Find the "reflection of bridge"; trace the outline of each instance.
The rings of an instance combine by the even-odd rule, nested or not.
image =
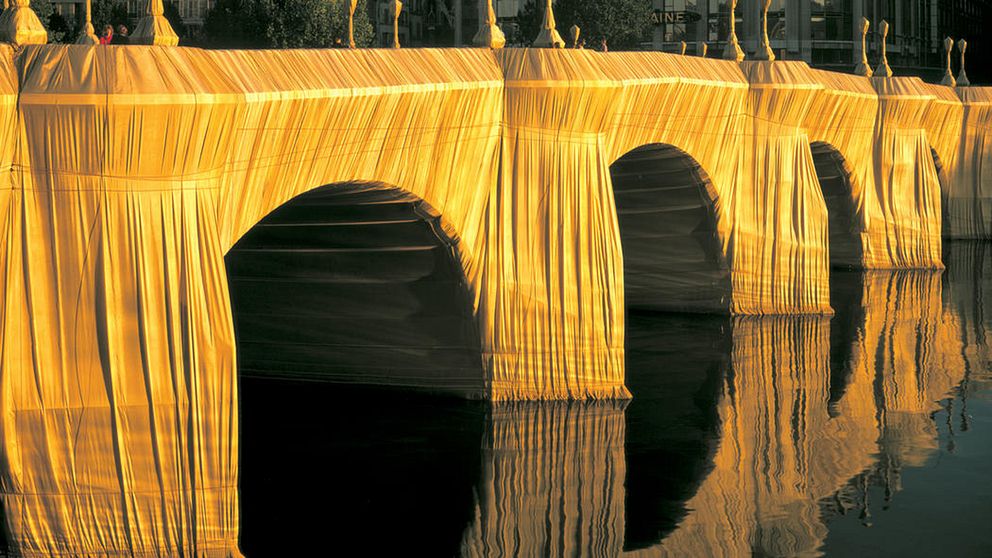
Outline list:
[[[230,52],[140,47],[98,49],[51,45],[1,50],[0,158],[11,167],[9,187],[2,190],[2,332],[4,484],[32,494],[53,490],[27,463],[43,448],[57,447],[91,420],[112,426],[113,435],[93,443],[114,445],[121,463],[106,470],[122,474],[150,440],[163,446],[155,458],[200,481],[236,478],[237,414],[235,331],[245,366],[264,373],[325,375],[336,380],[389,384],[496,399],[624,398],[624,287],[632,305],[748,314],[829,312],[827,278],[830,263],[868,267],[939,267],[941,229],[954,236],[989,236],[992,89],[932,87],[912,78],[870,79],[815,71],[798,62],[733,62],[659,54],[540,50]],[[218,509],[218,523],[234,521],[236,508]],[[215,448],[207,453],[178,451],[194,444]],[[327,354],[343,359],[328,371]],[[145,482],[124,476],[127,487]]]

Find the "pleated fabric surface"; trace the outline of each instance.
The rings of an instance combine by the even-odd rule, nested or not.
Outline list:
[[[814,139],[832,145],[847,162],[864,267],[938,267],[943,211],[952,235],[988,235],[990,90],[974,87],[949,92],[912,79],[827,78],[798,62],[730,62],[662,54],[510,49],[227,51],[135,46],[43,45],[0,49],[0,160],[5,170],[1,192],[0,405],[0,485],[12,542],[24,555],[198,552],[237,555],[238,343],[225,257],[242,238],[249,244],[267,229],[252,229],[288,201],[317,188],[372,182],[388,185],[433,208],[435,254],[448,249],[447,259],[431,259],[440,295],[415,292],[412,279],[427,259],[400,265],[412,274],[362,310],[321,300],[336,311],[305,332],[325,348],[310,355],[315,362],[333,353],[351,380],[419,387],[496,400],[629,398],[624,382],[625,266],[660,276],[665,262],[678,258],[668,246],[638,239],[626,247],[617,194],[610,165],[644,145],[667,145],[688,157],[684,164],[708,179],[696,214],[706,231],[708,261],[725,265],[729,279],[675,267],[667,284],[721,294],[679,299],[675,306],[741,314],[828,313],[829,215],[810,144]],[[404,346],[422,356],[454,346],[458,355],[427,372],[397,358]],[[303,262],[271,254],[254,265],[272,279]],[[239,288],[235,303],[265,314],[265,292]],[[329,268],[376,272],[371,255],[349,263],[331,258],[320,265]],[[255,318],[258,347],[287,331]],[[245,362],[292,360],[271,347],[245,353]],[[659,164],[653,173],[659,193],[678,185]],[[416,314],[435,303],[450,311],[448,322]],[[405,289],[423,299],[382,306]],[[425,231],[398,232],[407,248]],[[472,329],[478,337],[478,367],[471,366]],[[303,306],[311,294],[284,290]],[[330,349],[347,337],[354,351]],[[942,186],[933,153],[946,177]]]

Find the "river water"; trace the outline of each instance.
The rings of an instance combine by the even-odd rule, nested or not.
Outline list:
[[[992,266],[992,248],[978,243],[947,244],[944,272],[832,272],[831,286],[832,317],[725,318],[695,315],[632,313],[627,320],[627,375],[633,401],[490,405],[481,403],[320,384],[243,378],[241,382],[241,550],[248,556],[305,555],[319,547],[334,555],[537,556],[771,555],[992,556]]]
[[[627,381],[633,401],[491,404],[321,383],[240,378],[240,550],[247,556],[851,556],[992,556],[992,244],[954,242],[945,246],[946,271],[832,272],[830,317],[728,317],[630,312],[627,317]],[[128,416],[139,436],[124,450],[101,443],[113,426],[97,408],[81,411],[71,453],[61,450],[62,434],[30,412],[19,415],[22,436],[9,446],[32,458],[8,462],[34,467],[10,477],[47,480],[52,489],[31,491],[3,480],[5,496],[1,517],[12,544],[0,537],[0,555],[74,555],[113,547],[151,556],[194,546],[205,555],[226,555],[230,548],[202,549],[195,538],[234,534],[234,488],[180,484],[174,493],[154,488],[176,482],[167,474],[190,463],[211,467],[217,455],[210,446],[190,445],[188,461],[168,453],[179,436],[164,427],[152,441],[139,437],[146,406]],[[134,490],[123,496],[117,489],[124,482]],[[174,404],[154,407],[153,414],[167,412]]]

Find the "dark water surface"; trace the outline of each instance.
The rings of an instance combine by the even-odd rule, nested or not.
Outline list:
[[[947,269],[942,272],[833,272],[831,317],[722,318],[705,316],[632,313],[627,322],[627,374],[634,401],[491,405],[323,384],[241,379],[241,550],[248,556],[308,555],[319,547],[325,555],[499,556],[750,555],[992,556],[992,252],[984,244],[954,243],[945,247]]]

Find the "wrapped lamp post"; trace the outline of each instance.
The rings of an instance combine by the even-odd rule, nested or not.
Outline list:
[[[552,0],[547,0],[545,12],[541,30],[538,36],[532,45],[537,48],[564,48],[565,44],[557,30],[552,5]]]
[[[956,81],[953,75],[951,67],[952,63],[951,60],[951,53],[954,47],[954,40],[950,37],[946,37],[943,42],[945,53],[945,73],[940,83],[943,85],[953,87],[956,85]]]
[[[960,54],[960,70],[956,81],[958,86],[966,87],[970,85],[970,81],[969,81],[965,71],[965,52],[967,47],[967,43],[964,39],[960,39],[957,44]]]
[[[356,45],[354,37],[354,15],[357,8],[357,0],[349,0],[350,6],[349,6],[348,29],[348,47],[352,49],[356,48]]]
[[[505,36],[498,26],[494,9],[493,10],[492,0],[485,0],[480,2],[480,26],[479,30],[473,39],[473,44],[479,47],[495,49],[504,48],[506,41]]]
[[[771,5],[771,0],[764,0],[762,11],[761,28],[760,45],[756,54],[756,59],[761,60],[774,61],[776,58],[770,46],[770,41],[768,35],[768,11]]]
[[[91,0],[86,0],[85,5],[85,20],[82,32],[76,42],[77,44],[88,45],[99,45],[99,40],[95,33],[91,17]]]
[[[400,0],[394,0],[391,5],[391,11],[393,22],[393,48],[397,49],[401,48],[399,37],[399,27],[398,23],[401,12],[402,12],[403,4]]]
[[[736,33],[736,20],[735,11],[737,4],[737,0],[731,0],[728,2],[729,12],[729,31],[727,43],[723,55],[723,59],[733,60],[740,62],[744,60],[745,56],[743,51],[739,43]]]
[[[30,0],[13,0],[4,10],[0,18],[0,41],[11,43],[15,45],[38,44],[45,44],[48,40],[47,32],[39,19],[30,6]]]
[[[164,15],[164,9],[163,0],[148,0],[145,16],[140,19],[134,31],[130,37],[131,42],[135,44],[170,46],[178,46],[179,39],[172,27]]]
[[[880,49],[881,57],[878,65],[875,70],[875,74],[882,77],[892,77],[892,71],[887,61],[886,40],[890,26],[886,20],[883,20],[879,26],[880,34]]]
[[[868,61],[867,52],[867,36],[870,26],[869,19],[862,17],[860,29],[861,33],[861,60],[855,69],[855,74],[860,76],[871,77],[873,73]]]

